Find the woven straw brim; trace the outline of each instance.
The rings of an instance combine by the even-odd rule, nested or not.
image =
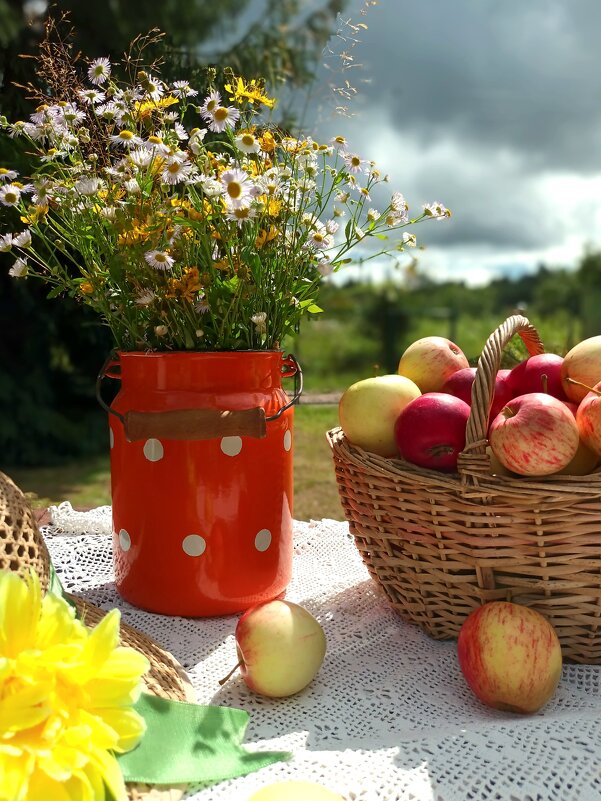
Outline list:
[[[39,577],[42,591],[46,592],[49,582],[51,561],[49,554],[30,507],[24,495],[11,479],[0,472],[0,569],[10,569],[25,577],[32,568]],[[122,622],[120,623],[121,644],[133,648],[147,657],[150,668],[144,679],[146,690],[155,695],[178,701],[196,701],[193,688],[184,670],[174,657],[141,632]],[[128,785],[128,796],[131,801],[178,801],[184,795],[185,785],[163,788],[139,784]],[[75,596],[66,596],[75,603],[80,617],[88,626],[95,626],[107,612]]]

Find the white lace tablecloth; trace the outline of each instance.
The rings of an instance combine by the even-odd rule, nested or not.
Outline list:
[[[188,672],[200,703],[227,705],[246,709],[251,715],[245,743],[257,748],[293,750],[295,758],[242,778],[207,787],[190,788],[187,797],[199,801],[244,801],[261,785],[290,778],[319,782],[353,801],[595,801],[601,797],[601,667],[565,665],[557,694],[538,715],[520,716],[484,708],[468,690],[458,666],[454,642],[436,642],[415,627],[403,622],[391,609],[363,565],[349,535],[347,523],[330,520],[295,522],[294,571],[287,598],[305,606],[324,626],[329,648],[319,675],[303,693],[289,699],[273,700],[252,694],[238,677],[220,687],[218,682],[236,662],[234,632],[237,616],[209,619],[169,618],[140,611],[120,599],[113,585],[110,506],[79,514],[65,504],[53,510],[53,524],[43,530],[51,555],[65,588],[104,608],[120,607],[124,621],[145,632],[177,658]]]

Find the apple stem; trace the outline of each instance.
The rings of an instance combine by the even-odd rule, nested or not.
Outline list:
[[[585,384],[584,383],[566,376],[566,382],[580,386],[590,391],[595,393],[596,395],[601,396],[601,391],[600,391]]]
[[[227,682],[232,676],[243,664],[243,660],[240,660],[224,678],[220,679],[218,683],[221,686]]]

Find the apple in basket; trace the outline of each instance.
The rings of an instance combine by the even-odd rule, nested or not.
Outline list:
[[[575,345],[564,357],[561,372],[561,377],[564,390],[568,398],[579,404],[592,386],[601,381],[601,334],[583,340]],[[570,379],[580,383],[571,383]]]
[[[408,378],[394,374],[363,379],[353,384],[342,394],[339,403],[339,421],[344,434],[351,443],[367,451],[386,457],[392,457],[397,455],[394,431],[394,426],[399,414],[409,402],[422,395],[416,384]]]
[[[443,337],[435,336],[429,336],[417,340],[410,345],[401,356],[397,370],[398,374],[411,379],[418,386],[422,393],[440,391],[445,382],[454,373],[460,369],[469,367],[469,362],[460,348],[453,342]]]
[[[441,391],[455,396],[468,403],[471,407],[472,397],[472,389],[476,374],[476,367],[468,367],[459,370],[450,376],[442,387]],[[507,384],[507,377],[511,371],[508,369],[501,369],[496,374],[494,390],[494,394],[489,415],[489,420],[492,420],[501,409],[513,396]]]
[[[576,414],[576,420],[581,439],[585,444],[599,456],[601,456],[601,381],[591,388],[591,389],[578,406]]]
[[[457,649],[459,665],[468,685],[481,702],[496,709],[524,713],[536,712],[553,697],[559,682],[562,668],[562,655],[559,640],[553,626],[536,610],[510,602],[494,601],[487,603],[470,613],[462,625],[458,636]]]
[[[396,422],[394,431],[397,445],[400,456],[407,461],[422,467],[448,472],[456,471],[458,456],[465,446],[466,425],[470,412],[470,406],[459,398],[445,393],[432,392],[423,395],[410,402],[401,413]]]
[[[521,362],[511,369],[507,378],[507,383],[511,398],[531,393],[540,392],[547,393],[561,400],[568,400],[564,389],[561,374],[564,358],[554,353],[543,353],[537,355],[533,355]]]
[[[238,668],[246,685],[256,693],[270,697],[287,697],[304,689],[319,671],[326,652],[326,637],[323,629],[315,617],[298,604],[283,600],[274,600],[250,608],[240,617],[235,630],[236,648],[239,661],[235,668],[219,683],[223,685]]]
[[[578,448],[580,436],[573,414],[563,402],[553,396],[543,393],[530,393],[513,399],[503,408],[490,424],[489,431],[489,441],[493,452],[499,461],[508,469],[521,475],[530,476],[540,476],[549,475],[566,467],[575,455]]]

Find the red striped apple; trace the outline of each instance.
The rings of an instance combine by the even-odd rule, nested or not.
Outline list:
[[[575,345],[565,356],[562,365],[561,376],[564,390],[568,398],[578,403],[584,398],[588,391],[587,387],[592,387],[601,380],[601,334],[583,340]],[[569,383],[568,379],[573,379],[587,386]]]
[[[448,472],[456,471],[458,456],[465,446],[466,425],[470,412],[469,405],[457,397],[443,393],[432,392],[425,394],[410,402],[400,414],[395,425],[395,437],[400,455],[405,460],[422,467]]]
[[[576,414],[576,420],[580,435],[584,443],[598,455],[601,456],[601,382],[599,382],[585,396],[578,406]]]
[[[576,454],[580,437],[575,418],[569,408],[559,399],[544,393],[530,393],[513,399],[504,407],[490,424],[489,433],[489,441],[494,454],[505,467],[513,472],[527,476],[540,476],[549,475],[565,468]]]
[[[460,348],[453,342],[443,337],[435,336],[430,336],[416,340],[405,350],[400,359],[397,372],[401,375],[408,377],[419,387],[422,393],[440,391],[446,380],[455,372],[460,369],[469,367],[469,362]]]
[[[457,646],[459,665],[468,685],[481,702],[496,709],[521,713],[535,713],[552,698],[559,682],[562,668],[562,653],[557,635],[551,624],[537,611],[515,603],[494,600],[471,612],[460,629]]]
[[[421,395],[419,388],[409,378],[395,374],[364,379],[352,384],[342,395],[339,402],[339,421],[344,434],[351,443],[367,451],[386,457],[393,457],[397,456],[394,426],[398,416],[408,403]]]

